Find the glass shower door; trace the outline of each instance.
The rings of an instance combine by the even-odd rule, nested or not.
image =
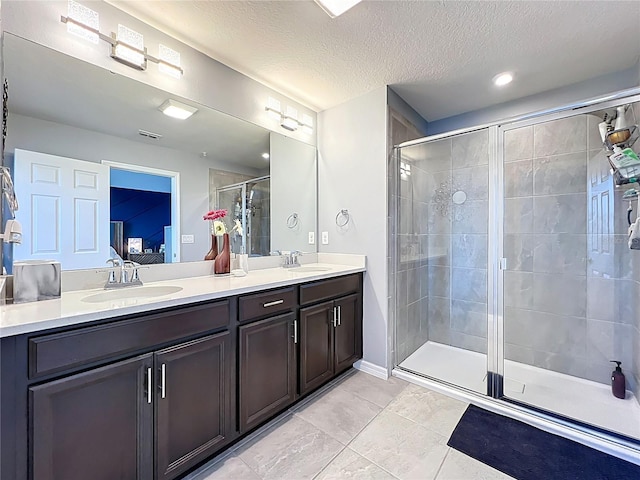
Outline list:
[[[489,130],[484,129],[398,148],[398,170],[397,203],[395,305],[396,324],[396,365],[403,369],[481,393],[487,394],[488,268],[488,197],[489,175]]]
[[[640,253],[627,248],[627,210],[629,203],[622,195],[632,185],[616,188],[597,125],[615,113],[615,107],[589,113],[528,122],[504,127],[502,136],[504,189],[503,255],[506,260],[503,281],[504,397],[635,439],[640,439],[640,408],[637,383],[640,352],[640,327],[636,301],[640,276]],[[614,367],[610,360],[621,360],[627,377],[626,399],[615,398],[611,391],[611,373]],[[629,107],[628,115],[635,120],[640,104]],[[637,202],[634,198],[631,203],[637,216]]]

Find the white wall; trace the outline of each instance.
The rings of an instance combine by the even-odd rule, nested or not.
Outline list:
[[[181,261],[201,261],[209,248],[210,240],[208,222],[203,221],[202,216],[209,210],[209,168],[214,168],[259,176],[256,170],[216,160],[213,153],[205,159],[197,155],[163,147],[159,147],[69,126],[15,114],[11,114],[11,120],[8,124],[7,142],[5,155],[10,155],[17,148],[95,162],[107,161],[146,166],[180,173],[181,221],[181,234],[194,234],[195,244],[181,244]]]
[[[490,107],[431,122],[429,122],[427,129],[428,135],[433,135],[458,129],[491,123],[534,112],[555,108],[607,94],[640,86],[639,67],[635,66],[624,71],[611,73],[570,85]]]
[[[278,121],[270,118],[264,108],[270,96],[280,100],[281,104],[296,107],[300,115],[306,113],[316,120],[316,113],[310,109],[180,42],[103,1],[83,1],[79,2],[98,12],[101,32],[110,36],[120,23],[142,34],[149,54],[157,57],[160,43],[180,52],[184,76],[179,80],[159,72],[156,65],[150,62],[146,71],[139,71],[119,63],[109,57],[109,45],[103,41],[96,45],[67,33],[66,26],[59,18],[67,15],[67,0],[4,1],[2,6],[2,26],[3,30],[118,73],[256,124],[290,137],[315,145],[317,136],[304,134],[301,130],[290,132],[280,127]]]
[[[316,252],[316,245],[308,245],[308,232],[316,232],[316,200],[317,196],[316,161],[316,149],[304,143],[272,133],[270,137],[271,175],[270,181],[271,199],[271,210],[270,214],[271,228],[271,250],[312,252]],[[294,212],[298,214],[298,223],[292,228],[287,227],[287,219]]]
[[[383,87],[318,114],[319,231],[329,231],[329,245],[319,244],[319,252],[365,254],[367,258],[367,271],[364,277],[364,360],[387,369],[388,318],[387,250],[387,87]],[[350,216],[348,227],[341,229],[335,223],[336,214],[341,209],[348,209]]]

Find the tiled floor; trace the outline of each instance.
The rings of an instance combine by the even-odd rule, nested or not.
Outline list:
[[[236,445],[229,452],[187,477],[190,480],[254,480],[267,479],[290,480],[315,479],[387,479],[446,480],[507,479],[512,478],[446,446],[447,441],[467,405],[461,402],[396,378],[385,381],[361,372],[356,372],[340,380],[319,394],[292,409],[275,423],[254,438]]]

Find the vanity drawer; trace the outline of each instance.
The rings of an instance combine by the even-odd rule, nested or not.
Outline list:
[[[29,378],[35,378],[136,351],[223,328],[229,325],[229,300],[213,303],[188,307],[174,311],[148,315],[141,317],[55,334],[45,335],[29,339]]]
[[[264,317],[269,315],[293,310],[297,304],[297,296],[296,287],[289,287],[240,297],[239,302],[239,321],[241,322]]]
[[[360,274],[355,274],[342,277],[305,284],[300,286],[300,305],[305,305],[322,301],[342,296],[359,291],[360,285]]]

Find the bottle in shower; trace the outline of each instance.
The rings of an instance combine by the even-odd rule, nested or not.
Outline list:
[[[621,366],[622,362],[618,361],[611,361],[611,363],[616,363],[617,365],[615,369],[612,373],[611,379],[612,391],[613,395],[617,398],[624,399],[626,394],[626,383],[625,376],[622,371]]]

